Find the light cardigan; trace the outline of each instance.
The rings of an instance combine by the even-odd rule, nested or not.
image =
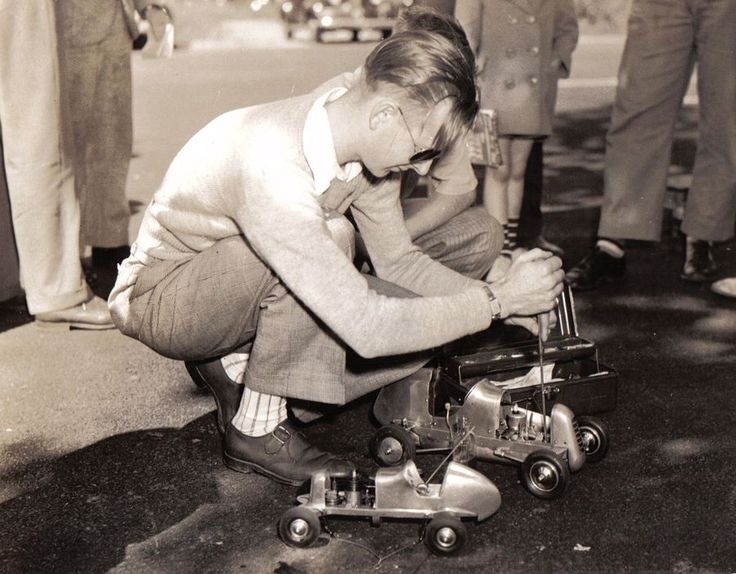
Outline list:
[[[488,327],[492,313],[483,282],[467,278],[432,260],[411,243],[399,203],[399,177],[389,177],[378,180],[357,171],[359,164],[338,165],[323,102],[342,93],[334,90],[320,96],[314,94],[228,112],[213,120],[192,138],[175,157],[144,216],[131,256],[123,263],[109,302],[114,320],[124,333],[128,327],[128,302],[141,266],[155,264],[159,260],[188,259],[228,236],[243,235],[256,254],[269,265],[287,288],[351,348],[364,357],[386,356],[431,348]],[[376,293],[331,236],[325,221],[332,211],[343,213],[350,207],[378,276],[423,296],[415,298],[393,298]],[[322,192],[314,182],[330,182]]]

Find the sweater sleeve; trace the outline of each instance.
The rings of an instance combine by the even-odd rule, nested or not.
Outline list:
[[[248,180],[241,199],[233,200],[236,222],[255,251],[273,270],[289,290],[351,348],[364,357],[384,356],[417,351],[437,346],[487,327],[490,322],[490,303],[480,285],[459,275],[441,288],[430,289],[437,294],[432,297],[398,298],[381,295],[370,289],[366,280],[332,238],[320,206],[313,192],[310,176],[297,166],[284,161],[264,159]],[[403,282],[410,287],[421,287],[423,275],[413,270],[407,275],[415,280]],[[445,282],[434,280],[429,284],[441,284]],[[420,256],[412,252],[408,259]]]
[[[433,260],[412,243],[405,225],[399,197],[398,180],[393,178],[386,178],[374,188],[364,193],[353,203],[352,211],[377,274],[379,278],[392,282],[421,295],[430,296],[455,294],[474,287],[480,287],[482,283],[464,276]]]

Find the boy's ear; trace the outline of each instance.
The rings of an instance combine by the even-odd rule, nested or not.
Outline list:
[[[395,102],[385,99],[381,99],[374,103],[370,110],[369,125],[371,130],[376,130],[394,121],[394,117],[398,112]]]

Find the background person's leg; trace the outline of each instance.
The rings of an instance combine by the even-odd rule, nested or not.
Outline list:
[[[114,248],[128,245],[130,212],[125,190],[132,145],[132,82],[130,57],[131,41],[124,19],[120,2],[96,2],[88,3],[72,1],[59,3],[61,57],[65,66],[64,87],[71,115],[74,141],[76,187],[80,203],[81,217],[81,244],[105,248]]]
[[[53,2],[49,0],[0,0],[0,128],[3,134],[4,159],[22,282],[29,311],[33,315],[75,307],[91,298],[81,268],[79,245],[79,210],[74,188],[73,174],[64,152],[66,143],[62,132],[63,112],[60,102],[60,81]]]
[[[698,51],[699,134],[691,187],[688,193],[685,216],[682,227],[684,233],[699,240],[712,241],[724,241],[733,237],[736,211],[736,55],[736,2],[724,0],[709,2],[698,2],[696,39]]]
[[[619,80],[610,127],[607,134],[604,176],[604,194],[598,233],[599,237],[656,241],[660,239],[662,215],[667,173],[670,162],[673,128],[690,77],[693,61],[693,26],[686,0],[671,0],[655,3],[648,0],[634,0],[630,14],[627,40],[619,72]]]

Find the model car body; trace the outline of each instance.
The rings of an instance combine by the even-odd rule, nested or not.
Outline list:
[[[466,539],[466,529],[461,519],[485,520],[497,511],[501,502],[500,492],[487,477],[457,462],[449,462],[442,484],[424,483],[412,459],[399,466],[379,469],[374,477],[364,484],[355,474],[347,479],[329,475],[326,471],[319,471],[312,476],[310,493],[296,497],[300,505],[287,510],[279,520],[279,535],[289,546],[302,547],[311,545],[317,538],[321,530],[319,518],[329,516],[351,516],[368,518],[377,526],[383,518],[428,520],[423,541],[437,555],[450,555],[461,551]]]
[[[374,413],[381,426],[371,441],[371,452],[377,463],[384,465],[402,464],[417,453],[454,450],[455,460],[465,461],[473,459],[519,464],[522,484],[533,494],[541,498],[557,498],[565,489],[572,473],[580,470],[586,461],[594,462],[604,457],[608,447],[608,435],[604,423],[592,417],[575,418],[571,410],[562,404],[555,404],[548,415],[518,406],[511,401],[509,393],[485,379],[475,383],[469,390],[443,382],[438,369],[424,368],[406,379],[382,389],[374,406]]]

